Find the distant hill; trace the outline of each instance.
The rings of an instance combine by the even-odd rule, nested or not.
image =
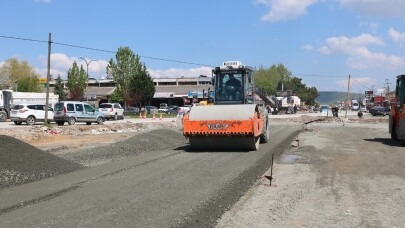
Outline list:
[[[346,92],[342,92],[322,91],[318,91],[319,95],[316,99],[316,103],[317,102],[320,104],[328,104],[332,105],[336,104],[337,101],[345,101],[347,96],[347,94]],[[358,100],[362,100],[364,97],[364,95],[363,94],[355,93],[350,93],[351,100],[354,99]]]

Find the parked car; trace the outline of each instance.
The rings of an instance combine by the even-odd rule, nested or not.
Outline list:
[[[381,106],[375,106],[373,107],[369,110],[371,115],[376,116],[376,115],[380,115],[384,116],[387,115],[387,109],[385,107]]]
[[[146,107],[142,107],[141,110],[142,113],[145,112],[146,109],[147,114],[151,114],[151,110],[153,112],[154,109],[156,114],[158,112],[158,108],[155,106],[144,106]]]
[[[105,120],[104,113],[98,111],[93,107],[88,104],[83,102],[73,101],[62,101],[55,104],[54,111],[54,121],[60,126],[64,125],[65,122],[68,122],[69,125],[73,125],[77,122],[85,122],[88,126],[92,123],[103,124],[104,120]]]
[[[10,116],[11,121],[12,121],[17,125],[21,125],[23,121],[24,122],[29,125],[33,125],[37,122],[41,122],[45,121],[45,110],[46,106],[44,105],[30,104],[19,104],[21,105],[16,105],[11,109]],[[54,116],[54,112],[52,108],[48,106],[48,123],[53,120]]]
[[[352,102],[351,110],[354,111],[358,111],[360,107],[359,103],[357,103],[354,99]]]
[[[104,114],[104,116],[106,120],[112,119],[116,120],[120,119],[124,119],[124,110],[120,104],[118,103],[104,103],[99,105],[99,112],[105,113]]]
[[[367,110],[366,106],[361,106],[360,109],[360,111],[364,112],[368,111]]]
[[[129,115],[138,115],[139,113],[139,108],[130,106],[131,107],[126,107],[124,110],[124,114]]]
[[[159,108],[158,111],[160,113],[167,113],[167,112],[169,108],[170,107],[166,104],[168,103],[161,103]]]
[[[166,113],[169,114],[177,114],[179,110],[179,107],[176,105],[173,105],[169,106],[169,107]]]

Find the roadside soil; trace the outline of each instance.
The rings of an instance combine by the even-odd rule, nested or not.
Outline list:
[[[156,129],[171,129],[177,131],[179,131],[181,123],[177,121],[169,122],[145,123],[133,123],[129,121],[125,123],[114,123],[106,125],[83,125],[79,124],[66,126],[58,126],[46,127],[41,125],[37,125],[27,128],[0,129],[0,135],[7,135],[23,141],[42,150],[58,155],[78,150],[82,150],[88,148],[97,147],[110,144],[130,138],[138,134],[147,132]]]
[[[273,179],[271,187],[268,179],[259,176],[255,186],[218,220],[217,228],[256,227],[403,227],[405,223],[405,156],[405,148],[402,143],[392,141],[388,132],[388,124],[387,117],[378,117],[373,119],[345,121],[337,120],[326,122],[315,122],[308,124],[307,129],[303,131],[293,143],[291,149],[275,160],[272,172]],[[273,124],[293,124],[294,120],[287,121],[273,121]],[[271,175],[271,169],[264,174]]]

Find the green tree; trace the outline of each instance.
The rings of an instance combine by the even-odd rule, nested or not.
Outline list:
[[[108,77],[112,77],[116,83],[116,88],[115,93],[118,93],[113,98],[118,100],[122,100],[126,105],[139,101],[144,102],[153,97],[154,91],[154,86],[152,92],[152,96],[150,96],[151,91],[150,86],[151,82],[153,86],[153,82],[148,73],[145,65],[140,62],[140,57],[127,47],[120,47],[116,54],[116,62],[111,58],[107,67],[107,73]]]
[[[21,77],[18,81],[17,81],[15,90],[19,92],[40,92],[42,91],[40,85],[38,77],[34,75],[34,76]]]
[[[67,80],[67,84],[66,85],[68,89],[69,95],[69,99],[72,100],[83,100],[84,94],[86,89],[87,75],[82,65],[80,66],[80,70],[75,60],[72,66],[73,67],[68,70]]]
[[[67,98],[67,94],[64,88],[64,86],[62,82],[61,76],[59,74],[55,82],[54,90],[54,94],[59,95],[59,100],[62,101],[66,100]]]
[[[122,93],[119,88],[116,87],[112,94],[111,95],[111,102],[115,102],[122,103],[124,102],[122,95]]]
[[[132,102],[136,104],[138,103],[141,104],[149,104],[151,99],[153,98],[155,91],[155,87],[153,81],[148,72],[145,65],[143,65],[142,70],[138,75],[137,77],[133,77],[130,82],[131,88]]]
[[[281,64],[277,65],[273,65],[269,68],[266,68],[262,66],[261,65],[257,71],[256,69],[255,76],[255,81],[256,87],[257,87],[264,91],[268,94],[271,94],[275,95],[278,90],[281,90],[281,81],[288,81],[291,74],[285,66]],[[283,89],[286,90],[286,88]]]
[[[309,105],[315,104],[315,99],[318,95],[317,89],[314,87],[308,88],[302,81],[302,79],[292,76],[292,74],[282,63],[277,65],[273,65],[268,68],[261,66],[259,68],[255,73],[255,83],[257,87],[264,91],[268,94],[272,95],[276,95],[277,91],[284,90],[292,90],[293,95],[300,97],[301,101]]]
[[[29,65],[27,61],[20,62],[15,57],[10,59],[6,60],[4,64],[0,68],[0,89],[6,89],[11,88],[15,90],[26,92],[36,92],[40,91],[40,85],[38,80],[39,76],[35,71],[33,67]]]

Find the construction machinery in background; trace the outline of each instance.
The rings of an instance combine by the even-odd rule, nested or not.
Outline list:
[[[201,105],[192,107],[188,113],[183,117],[183,133],[185,137],[189,139],[191,149],[196,150],[206,149],[223,150],[227,150],[231,149],[238,150],[258,150],[260,142],[267,143],[269,135],[269,129],[268,112],[264,105],[259,105],[255,98],[254,75],[254,69],[237,61],[231,61],[229,62],[224,62],[222,66],[216,67],[212,70],[213,74],[214,96],[210,101],[215,105]]]
[[[391,102],[391,114],[389,118],[389,131],[393,140],[405,140],[405,75],[399,75],[397,77],[395,95],[395,102]]]

